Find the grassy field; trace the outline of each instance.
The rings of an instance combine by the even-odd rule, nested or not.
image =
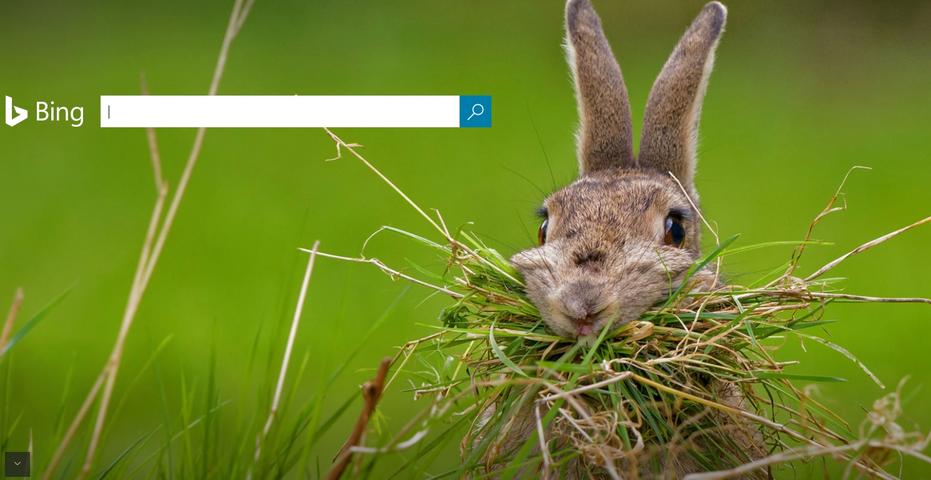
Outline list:
[[[2,2],[0,93],[24,100],[45,99],[87,107],[84,128],[28,123],[0,130],[0,301],[4,309],[18,286],[26,292],[18,326],[64,292],[69,292],[0,363],[0,402],[6,450],[33,448],[41,469],[101,368],[115,339],[155,194],[144,131],[97,129],[97,95],[138,93],[140,71],[154,94],[206,93],[230,8],[229,1],[97,2],[92,6],[46,0]],[[350,158],[325,162],[336,153],[332,140],[321,130],[213,130],[206,133],[204,151],[129,338],[94,475],[99,475],[139,438],[144,440],[112,473],[138,477],[159,465],[182,476],[226,477],[251,459],[256,425],[264,420],[306,258],[298,249],[320,239],[322,251],[353,256],[370,233],[387,224],[427,234],[423,221],[360,163]],[[728,2],[729,18],[703,112],[698,183],[705,213],[725,235],[741,233],[741,244],[800,239],[851,165],[873,167],[853,174],[846,188],[848,210],[826,219],[815,235],[836,245],[811,248],[801,266],[810,270],[867,240],[929,215],[931,170],[929,6],[907,2],[888,8],[869,2],[740,2]],[[575,107],[562,49],[562,5],[560,1],[380,2],[258,1],[230,54],[221,94],[491,94],[495,104],[494,128],[484,130],[339,130],[342,139],[363,144],[365,154],[422,206],[440,209],[451,226],[471,222],[495,248],[509,254],[536,242],[533,212],[545,194],[575,177]],[[389,279],[371,267],[321,259],[317,262],[295,348],[286,425],[294,425],[302,407],[318,405],[321,422],[334,413],[400,344],[431,331],[446,300]],[[828,310],[830,339],[852,351],[889,386],[908,376],[905,424],[931,427],[931,372],[927,368],[928,305],[837,305]],[[596,2],[628,83],[637,129],[651,81],[701,2]],[[838,270],[850,292],[883,296],[931,296],[931,229],[918,229],[849,262]],[[844,377],[846,382],[817,385],[824,402],[855,423],[882,392],[852,362],[821,346],[790,344],[780,350],[785,359],[800,360],[796,372]],[[350,429],[358,404],[315,440],[303,434],[299,441],[313,446],[289,474],[324,471]],[[724,264],[730,280],[752,279],[788,260],[791,246],[750,252]],[[158,131],[167,180],[174,188],[195,133],[187,130]],[[409,261],[441,270],[439,261],[409,242],[379,236],[369,251],[398,266]],[[418,407],[399,389],[383,400],[380,426],[403,424]],[[72,477],[79,467],[89,432],[84,427],[58,474]],[[441,473],[456,464],[455,450],[447,448],[429,473]],[[929,466],[905,462],[904,478],[930,476]],[[170,456],[161,448],[177,434]],[[179,427],[202,419],[188,432]],[[802,477],[819,469],[803,466]]]

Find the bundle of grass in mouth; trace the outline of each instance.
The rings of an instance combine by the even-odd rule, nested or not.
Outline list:
[[[814,283],[785,275],[759,289],[725,284],[708,291],[690,290],[692,275],[722,256],[741,251],[726,241],[696,264],[669,297],[629,323],[606,325],[597,336],[574,341],[551,333],[526,295],[514,269],[496,252],[466,235],[474,256],[459,257],[457,283],[464,296],[443,312],[444,333],[417,348],[450,348],[465,342],[468,346],[459,359],[470,378],[458,386],[481,402],[462,446],[463,458],[478,474],[492,472],[498,475],[544,471],[576,477],[605,476],[627,478],[678,476],[690,472],[729,470],[750,464],[790,445],[831,446],[851,443],[852,433],[843,420],[795,386],[795,382],[840,381],[836,378],[791,374],[785,369],[793,363],[774,360],[775,343],[766,340],[789,335],[826,345],[853,360],[878,384],[879,380],[846,350],[806,331],[829,322],[820,318],[827,304],[836,301],[868,301],[823,291],[824,282]],[[868,456],[846,455],[864,472],[878,471],[881,463]],[[733,475],[767,478],[767,469],[751,468]],[[441,385],[428,385],[419,389],[426,392]]]
[[[847,463],[848,470],[888,478],[881,465],[893,451],[931,461],[921,453],[928,439],[907,433],[895,423],[897,393],[877,404],[876,410],[855,435],[844,421],[795,385],[801,381],[832,381],[831,377],[795,376],[772,352],[780,345],[772,337],[794,336],[823,344],[858,363],[873,380],[880,381],[846,350],[810,332],[825,323],[821,312],[831,302],[900,301],[930,302],[925,299],[881,299],[840,293],[824,275],[848,257],[927,221],[930,217],[866,244],[804,277],[797,275],[800,258],[810,242],[811,228],[786,267],[757,286],[728,285],[721,273],[725,256],[766,245],[733,247],[734,238],[720,241],[704,256],[699,250],[702,225],[715,232],[699,211],[694,180],[697,120],[727,10],[718,2],[706,5],[683,35],[657,79],[647,103],[639,154],[634,156],[631,145],[631,115],[624,81],[589,0],[568,0],[566,7],[567,47],[579,105],[579,179],[544,200],[538,245],[507,259],[470,233],[451,233],[440,215],[429,215],[353,149],[330,131],[339,151],[347,149],[399,193],[443,238],[441,243],[394,228],[381,229],[405,235],[436,251],[447,265],[446,272],[428,281],[424,269],[410,275],[371,257],[339,258],[373,264],[387,273],[432,288],[456,299],[442,314],[443,328],[433,335],[408,343],[394,360],[394,380],[413,357],[430,368],[415,373],[414,397],[432,396],[431,405],[377,448],[348,441],[330,477],[338,477],[352,453],[371,453],[365,466],[357,462],[354,473],[370,472],[382,453],[408,449],[408,477],[421,470],[441,444],[459,436],[462,461],[449,475],[476,477],[667,478],[767,477],[771,465],[826,454]],[[350,440],[357,440],[385,386],[385,368],[365,390],[366,407]],[[834,210],[839,191],[812,225]]]

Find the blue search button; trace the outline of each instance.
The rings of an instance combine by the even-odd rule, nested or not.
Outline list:
[[[480,96],[460,96],[459,108],[460,128],[490,128],[492,121],[492,109],[491,96]]]

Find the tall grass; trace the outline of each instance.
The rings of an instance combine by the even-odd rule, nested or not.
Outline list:
[[[195,366],[184,364],[178,385],[166,384],[167,373],[174,368],[164,362],[162,357],[173,338],[168,337],[152,345],[150,354],[114,398],[114,405],[99,443],[116,452],[105,456],[90,472],[92,478],[190,478],[219,479],[252,477],[262,479],[290,477],[320,478],[320,463],[327,465],[331,459],[318,457],[326,449],[319,442],[356,401],[356,393],[335,399],[331,398],[333,384],[343,374],[346,364],[362,350],[375,331],[385,323],[393,308],[392,304],[372,325],[343,363],[325,379],[309,385],[305,378],[310,356],[304,352],[295,367],[278,355],[289,342],[275,335],[267,335],[254,346],[249,367],[241,380],[238,392],[219,391],[216,379],[216,350],[213,344],[205,378],[192,377],[187,372]],[[61,295],[28,319],[9,322],[13,333],[3,346],[0,360],[0,448],[7,451],[20,445],[10,443],[13,436],[31,427],[22,421],[24,412],[12,410],[11,398],[18,392],[11,384],[13,369],[26,367],[14,362],[15,347],[65,298]],[[89,431],[74,433],[72,443],[55,472],[49,473],[50,448],[58,445],[65,434],[66,405],[72,388],[69,374],[60,406],[54,416],[55,432],[51,437],[37,439],[38,450],[33,450],[33,474],[59,478],[72,478],[82,475],[82,457],[91,440]],[[128,399],[147,384],[154,386],[162,406],[151,430],[135,432],[127,443],[116,444],[112,429],[127,412]],[[302,303],[308,290],[305,283],[296,297]],[[85,401],[79,408],[86,414],[94,405]],[[269,354],[263,365],[259,352],[268,348]],[[301,318],[301,308],[295,307],[293,320]],[[102,382],[98,380],[93,389],[100,390]],[[314,392],[306,400],[306,391]]]

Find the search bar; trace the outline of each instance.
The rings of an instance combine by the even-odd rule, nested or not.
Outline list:
[[[102,128],[297,128],[330,127],[387,128],[487,128],[491,126],[492,105],[490,96],[483,95],[349,96],[227,96],[157,95],[116,96],[100,96]]]

